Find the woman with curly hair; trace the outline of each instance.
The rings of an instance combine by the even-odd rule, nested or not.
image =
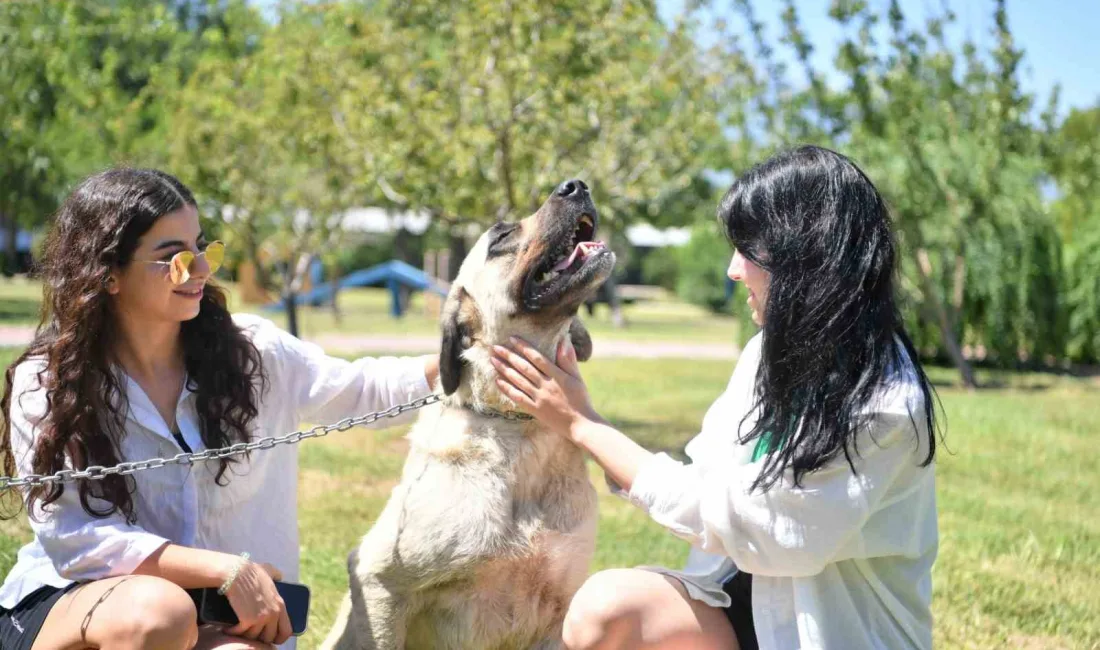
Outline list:
[[[85,179],[64,202],[49,235],[41,269],[44,281],[43,317],[33,343],[7,371],[0,448],[5,474],[45,474],[211,449],[292,431],[303,421],[327,422],[385,408],[427,395],[438,374],[436,357],[360,359],[353,362],[332,358],[261,319],[228,313],[225,293],[210,281],[225,252],[222,244],[204,239],[193,194],[174,177],[155,170],[113,169]],[[25,504],[34,534],[0,589],[0,648],[12,649],[249,647],[260,648],[288,641],[291,624],[272,580],[296,581],[300,564],[296,509],[298,453],[296,445],[283,445],[230,459],[167,467],[93,481],[36,486],[25,493]],[[198,626],[193,600],[186,590],[210,587],[222,589],[241,622],[226,630]]]
[[[931,648],[931,571],[938,547],[934,475],[935,430],[931,387],[901,320],[894,295],[895,247],[886,205],[872,183],[850,159],[824,148],[807,146],[778,154],[738,178],[721,201],[717,214],[734,248],[728,276],[746,285],[754,321],[763,328],[744,348],[727,387],[705,415],[700,434],[685,447],[690,464],[647,451],[608,424],[592,407],[570,348],[559,349],[556,365],[522,342],[495,351],[500,388],[521,407],[592,454],[614,485],[654,520],[693,545],[685,569],[618,569],[597,573],[582,586],[569,607],[563,632],[568,649],[663,648],[873,650]]]

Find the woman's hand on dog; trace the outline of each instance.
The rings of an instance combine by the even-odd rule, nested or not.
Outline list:
[[[517,338],[510,338],[511,347],[493,346],[491,360],[498,374],[497,384],[501,391],[523,411],[532,415],[551,430],[576,442],[575,434],[584,422],[604,422],[592,406],[586,386],[582,378],[573,347],[565,340],[558,344],[556,364],[548,359],[527,342]]]
[[[291,636],[292,630],[284,601],[276,589],[274,581],[282,578],[281,573],[271,565],[246,561],[235,579],[226,593],[228,599],[239,620],[238,624],[224,631],[228,634],[260,641],[269,644],[281,644]]]

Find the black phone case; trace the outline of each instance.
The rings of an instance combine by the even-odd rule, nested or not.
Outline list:
[[[206,588],[192,593],[198,612],[200,622],[230,626],[238,624],[239,620],[227,597],[218,594],[216,588]],[[299,636],[306,631],[310,598],[310,591],[305,585],[275,581],[275,585],[286,605],[294,636]]]

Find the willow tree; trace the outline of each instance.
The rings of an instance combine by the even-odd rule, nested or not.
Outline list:
[[[948,10],[914,26],[893,1],[883,16],[863,2],[833,2],[829,13],[844,35],[834,64],[844,80],[830,85],[812,62],[813,47],[801,28],[793,1],[783,3],[781,43],[792,50],[801,79],[779,61],[748,0],[736,4],[748,23],[766,79],[758,110],[767,148],[804,140],[835,146],[854,158],[871,176],[890,202],[903,249],[901,284],[915,338],[924,352],[947,355],[959,370],[964,385],[977,385],[964,348],[1003,364],[1063,356],[1064,324],[1060,315],[1061,247],[1057,232],[1042,203],[1039,187],[1044,172],[1038,130],[1028,121],[1034,98],[1021,90],[1017,74],[1022,55],[1008,28],[1003,1],[992,3],[995,45],[985,58],[972,41],[951,48],[945,35],[955,18]]]
[[[1068,337],[1067,346],[1070,359],[1084,363],[1100,362],[1100,105],[1089,109],[1072,111],[1058,124],[1051,111],[1048,111],[1048,137],[1045,142],[1049,170],[1057,186],[1058,196],[1051,207],[1065,241],[1066,301]]]

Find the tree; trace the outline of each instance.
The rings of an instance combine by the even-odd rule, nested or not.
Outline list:
[[[4,150],[0,158],[0,224],[4,226],[7,245],[2,272],[9,275],[15,270],[16,236],[20,227],[32,225],[38,216],[47,213],[51,206],[63,175],[55,142],[49,137],[57,109],[58,97],[49,75],[51,47],[56,40],[51,25],[56,20],[57,6],[40,7],[27,3],[0,3],[0,77],[5,80],[0,89],[0,142]]]
[[[717,105],[710,89],[719,71],[701,64],[692,24],[686,19],[671,29],[661,23],[651,2],[504,2],[483,0],[431,6],[391,2],[330,6],[326,21],[344,25],[347,37],[333,40],[341,54],[330,59],[340,67],[340,84],[330,89],[332,118],[357,157],[358,178],[372,179],[384,204],[400,209],[427,210],[443,229],[528,215],[559,182],[578,175],[588,179],[607,228],[617,229],[690,186],[723,140],[716,121]]]
[[[0,164],[0,214],[12,233],[20,225],[30,228],[42,225],[55,208],[64,190],[78,178],[113,164],[158,165],[165,161],[163,135],[169,126],[163,118],[169,78],[177,81],[186,75],[197,50],[191,38],[209,26],[176,13],[185,5],[204,6],[205,16],[212,21],[225,10],[218,2],[145,2],[141,0],[113,0],[107,4],[85,0],[60,0],[46,3],[0,3],[0,69],[6,82],[0,93],[0,131],[3,135],[4,156]]]
[[[1066,301],[1068,338],[1067,345],[1070,358],[1085,363],[1100,362],[1100,105],[1086,110],[1072,110],[1060,124],[1054,124],[1053,111],[1048,111],[1048,136],[1046,140],[1047,167],[1056,184],[1059,195],[1051,208],[1066,244]]]
[[[766,134],[761,144],[766,149],[802,140],[840,147],[866,169],[890,202],[902,243],[902,286],[904,297],[923,317],[910,323],[922,350],[945,353],[959,370],[964,385],[976,384],[963,344],[1003,364],[1016,364],[1022,355],[1032,360],[1061,356],[1064,339],[1059,315],[1061,250],[1056,231],[1040,200],[1042,162],[1037,131],[1027,120],[1034,99],[1019,89],[1017,68],[1022,56],[1008,29],[1003,2],[993,2],[996,45],[990,53],[991,67],[970,41],[958,53],[948,45],[944,34],[955,18],[949,11],[932,17],[921,27],[911,27],[896,1],[882,17],[866,3],[834,2],[830,14],[844,33],[835,66],[847,78],[841,87],[830,87],[811,63],[812,46],[801,30],[793,1],[784,2],[782,42],[792,50],[806,82],[798,84],[777,60],[748,1],[737,2],[749,26],[768,77],[756,112]],[[884,18],[886,42],[879,42]]]
[[[316,48],[325,33],[313,20],[312,11],[306,6],[283,13],[279,23],[269,27],[252,8],[240,4],[224,17],[225,31],[239,41],[253,44],[246,47],[208,47],[176,98],[171,145],[172,166],[203,196],[207,211],[226,216],[224,238],[244,252],[244,258],[254,263],[264,288],[278,289],[287,307],[289,332],[298,335],[296,300],[312,260],[333,243],[350,196],[345,190],[351,177],[341,163],[347,156],[333,148],[342,146],[323,102],[324,48]]]

